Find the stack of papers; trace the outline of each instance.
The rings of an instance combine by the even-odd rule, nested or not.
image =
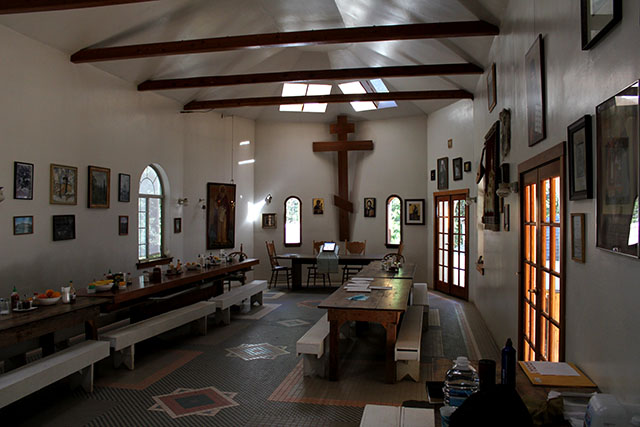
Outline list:
[[[364,281],[362,282],[347,282],[346,286],[343,288],[348,292],[371,292],[370,286],[370,282],[366,282]]]

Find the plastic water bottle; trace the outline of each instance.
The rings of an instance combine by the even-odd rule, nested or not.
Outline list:
[[[460,356],[456,360],[454,366],[447,372],[444,384],[444,400],[445,404],[454,407],[458,407],[463,403],[466,398],[477,391],[479,386],[479,380],[477,372],[469,363],[467,357]]]

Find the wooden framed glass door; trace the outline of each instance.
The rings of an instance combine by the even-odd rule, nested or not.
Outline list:
[[[564,206],[563,157],[558,159],[521,173],[521,227],[520,300],[520,334],[519,353],[522,360],[564,361]]]
[[[466,201],[468,194],[468,190],[434,193],[434,283],[435,289],[460,298],[468,299],[468,205]]]

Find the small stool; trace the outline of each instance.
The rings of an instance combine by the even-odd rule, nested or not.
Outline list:
[[[428,330],[429,310],[429,306],[428,287],[427,283],[414,283],[412,287],[411,298],[411,305],[419,305],[423,306],[423,328]]]

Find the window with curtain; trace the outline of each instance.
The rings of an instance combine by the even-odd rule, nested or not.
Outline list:
[[[396,195],[392,195],[388,197],[386,204],[386,247],[397,247],[402,241],[402,201],[400,197]]]
[[[284,207],[284,246],[301,246],[301,202],[299,198],[295,196],[290,196],[285,200]]]
[[[163,245],[162,230],[163,190],[161,180],[156,170],[153,166],[147,166],[141,176],[139,186],[138,209],[138,260],[149,260],[162,257],[163,254],[162,249]]]

